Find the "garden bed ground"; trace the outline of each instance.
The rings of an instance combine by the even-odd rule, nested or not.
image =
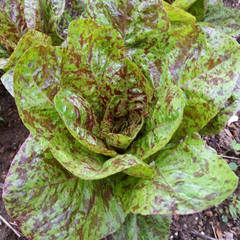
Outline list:
[[[0,240],[28,240],[24,237],[19,237],[13,232],[12,228],[16,229],[20,234],[20,231],[8,215],[4,206],[2,199],[2,189],[4,181],[12,160],[20,147],[27,137],[29,133],[23,124],[18,114],[14,99],[6,90],[0,80],[0,105],[1,107],[0,116],[4,121],[0,121],[0,217],[2,217],[11,225],[10,229],[4,221],[5,220],[0,220]],[[215,206],[200,213],[183,216],[173,216],[169,240],[194,240],[209,239],[240,240],[240,214],[237,215],[237,219],[233,219],[232,215],[228,213],[230,205],[233,205],[233,198],[231,197],[218,206]],[[221,155],[225,156],[225,160],[229,163],[234,162],[239,166],[240,166],[240,152],[233,151],[231,143],[234,138],[240,144],[240,120],[223,129],[220,134],[212,136],[203,137],[207,144],[214,148]],[[233,195],[240,196],[240,187],[239,185]],[[230,1],[230,2],[224,5],[238,7],[239,5]],[[239,178],[240,176],[240,167],[234,171]],[[104,240],[110,240],[111,236]]]

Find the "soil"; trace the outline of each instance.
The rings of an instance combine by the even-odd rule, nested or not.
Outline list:
[[[225,200],[219,206],[215,206],[202,212],[185,216],[183,215],[177,215],[172,218],[171,230],[169,240],[196,240],[207,239],[240,240],[240,216],[238,213],[235,221],[229,211],[230,205],[233,205],[233,196],[240,196],[240,186],[238,186],[232,197]],[[23,124],[18,114],[14,99],[7,91],[0,81],[0,118],[4,119],[0,121],[0,217],[2,217],[15,229],[21,234],[21,232],[7,213],[2,200],[2,188],[12,160],[22,144],[28,136],[29,132]],[[239,166],[240,164],[240,152],[235,151],[232,147],[232,140],[234,139],[240,144],[240,120],[237,121],[226,127],[217,135],[203,137],[207,144],[215,149],[219,155],[224,156],[224,159],[229,163],[235,162]],[[19,238],[0,218],[0,240],[28,240],[23,235]],[[228,1],[225,5],[239,8],[239,1],[235,1],[230,4]],[[240,178],[240,167],[238,167],[234,172]],[[112,240],[111,235],[104,240]],[[69,1],[67,1],[68,8],[70,8]],[[240,119],[240,111],[238,115]]]

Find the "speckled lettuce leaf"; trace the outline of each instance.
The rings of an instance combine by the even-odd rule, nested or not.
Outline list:
[[[240,51],[239,45],[232,39],[225,35],[211,28],[202,27],[195,25],[191,25],[162,35],[157,39],[153,38],[136,48],[129,49],[129,53],[132,57],[134,62],[140,67],[151,85],[155,88],[162,86],[167,82],[179,86],[184,93],[186,105],[184,111],[182,123],[173,138],[178,140],[185,136],[201,129],[218,113],[232,93],[234,87],[238,78],[240,69],[239,55]]]
[[[98,154],[94,152],[89,150],[82,145],[74,139],[67,129],[62,129],[60,133],[56,133],[54,137],[49,141],[51,151],[56,159],[69,171],[74,175],[82,179],[87,180],[92,180],[101,179],[119,172],[123,171],[128,174],[133,176],[147,178],[152,178],[156,174],[154,166],[152,167],[139,159],[133,155],[129,154],[115,155],[115,157],[109,158],[101,154]]]
[[[199,131],[201,135],[213,135],[219,133],[223,128],[227,122],[230,117],[236,115],[237,113],[240,109],[240,76],[235,87],[232,94],[218,113],[204,128]]]
[[[142,240],[146,239],[157,240],[161,239],[162,240],[167,240],[169,236],[170,227],[171,223],[171,216],[165,215],[151,215],[145,216],[134,214],[128,214],[125,219],[124,223],[122,226],[118,231],[113,234],[113,239],[116,240]]]
[[[11,67],[15,66],[18,60],[23,54],[26,51],[31,47],[34,47],[42,45],[51,45],[52,43],[52,41],[50,37],[38,31],[34,30],[30,30],[21,38],[13,52],[10,57],[6,65],[5,66],[5,70],[7,70]]]
[[[223,32],[231,36],[239,35],[240,33],[240,13],[239,9],[231,9],[226,7],[209,5],[205,16],[201,21],[199,24],[203,24],[207,23],[212,25],[211,26],[218,30]]]
[[[114,179],[106,178],[104,180],[90,181],[85,181],[75,177],[58,163],[51,153],[48,148],[48,143],[40,138],[35,138],[30,136],[23,145],[13,161],[9,172],[5,182],[3,197],[8,212],[18,225],[26,237],[30,239],[55,239],[64,240],[87,239],[91,240],[100,239],[112,233],[118,229],[124,221],[125,215],[120,205],[116,200],[113,193],[115,185]]]
[[[178,128],[182,120],[185,103],[184,96],[182,90],[178,87],[174,85],[166,85],[161,87],[159,91],[156,93],[154,98],[152,102],[152,108],[149,116],[145,119],[145,123],[143,128],[140,133],[140,136],[132,143],[130,147],[126,152],[134,155],[141,159],[145,159],[149,156],[155,153],[165,146],[169,142],[172,137],[174,133]]]
[[[41,8],[43,19],[43,27],[44,33],[45,33],[51,37],[53,41],[53,45],[61,45],[64,39],[58,35],[57,30],[57,24],[56,22],[63,12],[65,7],[65,0],[59,0],[55,1],[49,0],[41,0]]]
[[[196,18],[183,9],[174,6],[164,1],[163,0],[163,4],[166,11],[170,20],[171,24],[171,29],[172,29],[186,25],[190,24],[194,24],[196,22]]]
[[[159,176],[151,180],[141,179],[131,177],[119,176],[118,182],[115,193],[118,199],[122,202],[125,213],[139,213],[143,215],[156,214],[187,214],[197,212],[218,204],[226,198],[234,191],[238,183],[238,178],[232,171],[224,160],[218,156],[216,152],[205,144],[197,134],[193,134],[181,143],[159,152],[149,157],[148,162],[154,162]]]
[[[13,78],[15,66],[18,60],[23,54],[23,53],[31,47],[33,47],[41,45],[51,45],[52,42],[50,37],[40,32],[33,30],[31,30],[25,34],[20,40],[14,50],[14,51],[8,59],[3,68],[6,73],[1,77],[2,81],[3,84],[10,94],[14,97],[13,84]]]
[[[150,35],[167,31],[169,27],[169,20],[166,12],[164,8],[161,0],[140,1],[138,0],[131,1],[127,0],[123,1],[96,0],[92,1],[86,1],[86,6],[84,16],[91,19],[95,21],[100,25],[113,27],[115,29],[120,33],[122,38],[127,45],[134,45],[138,42]]]
[[[62,57],[66,52],[66,50],[59,47],[46,46],[32,47],[20,58],[15,68],[14,75],[14,90],[15,98],[19,114],[23,122],[33,135],[38,135],[43,137],[49,139],[64,126],[62,121],[52,101],[54,97],[60,89],[60,85],[62,73]]]

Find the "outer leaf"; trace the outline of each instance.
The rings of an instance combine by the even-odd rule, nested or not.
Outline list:
[[[40,46],[29,49],[21,58],[16,66],[14,74],[14,90],[17,107],[20,115],[25,125],[34,135],[38,135],[50,139],[58,130],[63,128],[63,123],[56,110],[52,101],[54,97],[59,90],[62,73],[62,55],[67,52],[65,49],[57,48],[50,46]]]
[[[238,78],[240,69],[239,55],[240,51],[238,44],[233,40],[217,31],[211,28],[202,28],[198,26],[192,25],[171,32],[159,37],[159,39],[151,39],[148,43],[144,43],[137,48],[128,50],[137,65],[140,66],[146,76],[149,76],[148,81],[156,88],[165,84],[165,82],[175,83],[184,91],[186,102],[183,121],[175,136],[178,140],[187,135],[204,127],[218,112],[230,96]]]
[[[10,57],[6,65],[5,66],[5,70],[9,69],[11,67],[15,66],[18,60],[23,54],[26,51],[31,47],[34,47],[42,45],[51,45],[52,43],[52,41],[50,37],[40,32],[33,30],[31,30],[25,34],[20,40],[17,45]]]
[[[240,107],[240,78],[239,78],[232,94],[223,107],[219,112],[204,128],[200,130],[200,134],[203,135],[211,135],[219,133],[223,128],[229,118],[234,115],[239,111]]]
[[[145,38],[149,35],[155,34],[157,32],[159,33],[167,31],[169,27],[169,20],[167,15],[160,0],[142,1],[137,0],[131,1],[127,0],[121,1],[115,1],[97,0],[91,1],[87,1],[85,12],[84,15],[89,18],[95,21],[100,25],[105,26],[109,26],[115,28],[121,34],[122,38],[126,43],[128,45],[133,45]]]
[[[175,7],[164,1],[163,0],[163,4],[166,11],[170,20],[171,24],[171,28],[174,28],[190,24],[194,24],[196,22],[196,18],[195,17],[184,10],[178,7]]]
[[[2,76],[2,82],[10,94],[14,97],[13,84],[13,78],[15,66],[18,60],[23,54],[23,53],[31,47],[42,45],[51,45],[51,38],[46,35],[41,33],[34,30],[30,30],[32,31],[27,32],[20,40],[14,51],[4,66],[4,70],[7,72]]]
[[[64,41],[63,40],[57,33],[57,26],[56,22],[63,12],[65,7],[65,1],[63,0],[59,0],[55,1],[51,0],[41,0],[41,7],[43,18],[43,28],[45,33],[51,36],[51,37],[53,41],[53,45],[62,45],[60,44]]]
[[[128,214],[126,218],[122,227],[116,232],[113,235],[114,240],[142,240],[146,239],[157,240],[161,239],[162,240],[167,240],[169,235],[170,228],[171,222],[171,217],[166,215],[153,215],[145,216],[133,214]]]
[[[205,23],[210,23],[214,28],[227,34],[231,36],[239,35],[240,33],[240,11],[237,9],[231,9],[226,7],[209,5],[205,17],[201,21]]]
[[[183,112],[185,104],[184,97],[182,91],[178,87],[173,85],[168,87],[167,85],[162,87],[156,95],[154,100],[152,104],[152,109],[149,116],[146,118],[144,127],[140,134],[140,138],[136,139],[127,151],[127,153],[131,153],[141,159],[144,159],[158,151],[166,145],[170,140],[175,131],[177,130],[182,120]]]
[[[182,142],[168,149],[157,153],[148,159],[149,162],[154,161],[158,172],[158,177],[150,180],[137,179],[133,177],[118,179],[118,184],[116,190],[116,194],[122,202],[125,213],[139,213],[143,215],[154,214],[187,214],[200,211],[213,205],[217,205],[232,193],[237,186],[238,179],[231,170],[226,162],[218,156],[214,150],[209,147],[202,141],[198,135],[193,135]]]
[[[26,141],[16,156],[6,179],[3,196],[7,209],[11,216],[17,223],[25,235],[30,239],[52,239],[67,240],[85,239],[94,240],[102,238],[118,229],[124,220],[125,216],[120,204],[115,199],[113,193],[114,183],[114,179],[109,179],[94,181],[83,181],[73,176],[59,164],[49,151],[46,142],[38,138],[38,140],[30,136]]]

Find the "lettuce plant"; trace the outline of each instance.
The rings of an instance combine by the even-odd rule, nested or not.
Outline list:
[[[231,38],[212,28],[195,25],[189,25],[170,31],[171,23],[161,1],[128,1],[124,2],[95,0],[87,3],[84,15],[87,19],[75,20],[69,25],[67,42],[60,46],[53,46],[46,35],[33,31],[23,39],[23,46],[30,36],[40,43],[20,53],[14,72],[13,81],[15,100],[22,120],[31,133],[15,157],[6,179],[3,191],[3,196],[7,211],[29,239],[100,239],[110,234],[116,239],[168,239],[172,214],[188,214],[198,212],[217,204],[229,196],[237,188],[238,179],[224,160],[202,141],[198,132],[211,130],[209,125],[218,115],[221,120],[231,114],[233,101],[229,103],[230,97],[234,94],[238,99],[239,78],[240,72],[239,45]],[[223,107],[230,110],[222,115]],[[15,52],[22,51],[20,46]]]

